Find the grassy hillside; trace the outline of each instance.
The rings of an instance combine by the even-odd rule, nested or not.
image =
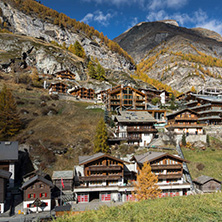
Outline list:
[[[30,153],[32,158],[38,167],[50,173],[55,170],[73,169],[74,164],[78,164],[78,155],[84,155],[91,154],[93,149],[93,143],[96,127],[99,119],[103,117],[103,112],[101,109],[89,110],[85,108],[91,104],[87,103],[61,100],[56,100],[48,95],[48,90],[30,87],[28,89],[26,85],[20,84],[15,84],[10,79],[6,81],[0,81],[0,90],[4,82],[6,83],[8,88],[12,89],[14,95],[17,103],[19,113],[23,123],[23,129],[11,140],[18,140],[20,144],[25,144],[30,146]]]
[[[110,208],[104,207],[96,211],[90,211],[80,214],[76,216],[68,216],[64,218],[60,218],[55,221],[58,222],[92,222],[100,222],[104,221],[108,222],[115,221],[115,222],[119,221],[123,222],[136,221],[140,222],[144,221],[146,222],[150,221],[151,222],[156,221],[161,222],[165,221],[170,222],[177,222],[200,221],[204,222],[209,221],[221,221],[222,215],[221,203],[222,193],[217,194],[201,195],[167,198],[158,199],[139,202],[134,203],[134,202],[124,204],[123,206],[113,207]]]
[[[191,173],[191,175],[193,179],[199,176],[204,175],[214,177],[219,180],[222,180],[222,175],[221,171],[222,167],[222,157],[221,159],[222,150],[220,149],[214,149],[208,148],[205,150],[195,149],[197,150],[191,150],[184,148],[183,147],[183,152],[186,160],[189,160],[188,166]]]

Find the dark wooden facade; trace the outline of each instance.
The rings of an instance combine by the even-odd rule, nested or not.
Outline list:
[[[182,178],[183,172],[183,162],[186,161],[182,159],[172,155],[166,153],[161,156],[156,157],[145,162],[147,162],[150,164],[152,172],[157,175],[158,175],[158,181],[160,182],[165,179],[167,183],[171,183],[169,182],[174,181]],[[144,163],[138,163],[137,167],[138,173],[139,175],[145,161]]]
[[[167,116],[168,122],[166,126],[167,129],[170,130],[174,130],[174,132],[180,134],[184,133],[195,134],[203,134],[203,126],[204,128],[205,124],[200,124],[199,122],[199,118],[198,113],[197,113],[190,109],[186,109],[170,114]]]
[[[4,203],[6,192],[6,182],[7,182],[5,178],[1,178],[0,176],[0,203]],[[1,209],[0,211],[1,213]]]
[[[83,88],[78,88],[71,91],[70,94],[77,97],[77,98],[84,99],[88,99],[92,100],[94,99],[95,91],[93,89],[89,88],[89,89],[82,87]]]
[[[117,183],[119,179],[123,179],[124,177],[124,161],[121,160],[117,158],[112,157],[108,155],[104,154],[98,158],[94,159],[91,160],[81,164],[79,165],[84,165],[84,176],[80,176],[79,179],[80,181],[86,183],[84,184],[88,186],[90,182],[91,185],[96,184],[99,186],[103,184],[103,185],[108,186],[112,185],[113,183]]]
[[[204,193],[208,193],[217,191],[221,191],[221,181],[219,181],[211,177],[205,176],[203,175],[199,177],[193,181],[196,188],[204,192]]]
[[[52,93],[67,93],[68,87],[65,83],[60,82],[58,83],[52,83],[49,87],[49,92]]]
[[[59,72],[58,72],[55,74],[57,78],[61,79],[64,80],[62,79],[71,80],[75,80],[75,76],[77,76],[75,74],[68,70],[64,70]]]
[[[38,198],[42,200],[47,199],[51,199],[51,189],[49,185],[44,183],[45,182],[39,181],[35,181],[35,182],[24,188],[24,200],[27,201],[33,201],[37,199]]]
[[[107,107],[109,111],[114,111],[117,109],[115,108],[120,108],[120,110],[128,109],[131,108],[131,109],[144,110],[146,109],[147,100],[147,96],[143,93],[140,91],[129,86],[125,86],[127,87],[119,87],[108,92]]]

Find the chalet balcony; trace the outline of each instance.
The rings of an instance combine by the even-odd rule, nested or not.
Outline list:
[[[176,117],[175,120],[184,121],[197,121],[198,119],[198,117],[191,117],[186,116],[182,117]]]
[[[201,128],[207,125],[205,124],[170,124],[165,126],[167,127],[165,128]]]
[[[137,132],[144,133],[142,132],[147,133],[157,133],[158,132],[157,129],[156,129],[152,127],[146,128],[148,127],[140,127],[139,129],[137,128],[131,127],[127,127],[127,131],[128,133],[133,132]]]
[[[177,179],[182,178],[182,174],[180,173],[176,173],[178,174],[158,174],[158,179]]]
[[[123,176],[119,175],[108,175],[110,176],[104,175],[96,176],[92,175],[94,176],[90,175],[92,176],[85,176],[79,177],[79,180],[82,181],[102,181],[113,180],[117,180],[121,178]]]
[[[179,170],[183,167],[179,164],[172,164],[168,165],[164,164],[165,165],[151,165],[151,169],[154,170],[160,170],[175,169],[179,169]]]
[[[103,165],[96,165],[94,166],[89,166],[89,170],[92,171],[112,171],[116,170],[114,171],[122,170],[122,167],[119,165],[111,165],[107,166]]]

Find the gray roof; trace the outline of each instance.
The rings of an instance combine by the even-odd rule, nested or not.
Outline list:
[[[178,115],[176,114],[182,113],[186,111],[190,111],[189,112],[197,114],[198,113],[194,111],[189,108],[184,108],[186,109],[179,110],[175,112],[167,114],[166,117],[171,116]]]
[[[55,208],[55,212],[57,212],[70,211],[71,209],[71,205],[69,204],[67,204],[63,206],[56,206]]]
[[[62,179],[60,178],[65,179],[73,179],[74,177],[74,172],[72,170],[68,170],[66,171],[53,171],[52,180],[58,179]]]
[[[0,178],[9,179],[11,177],[12,173],[8,171],[2,170],[0,170]]]
[[[116,115],[115,118],[116,118],[118,122],[156,122],[155,118],[150,114],[146,111],[119,111],[120,113],[120,115]]]
[[[0,144],[0,161],[17,161],[18,159],[18,143],[17,141],[13,142],[11,142],[1,141]]]
[[[94,159],[99,157],[105,155],[104,153],[100,152],[93,155],[87,156],[79,156],[79,164],[81,164],[85,162],[87,162]]]
[[[135,158],[138,163],[142,163],[151,161],[151,160],[161,156],[167,153],[161,152],[146,152],[148,153],[138,155],[134,155]]]
[[[197,106],[191,107],[188,109],[194,110],[199,108],[203,108],[206,107],[211,106],[211,103],[206,104]]]
[[[201,184],[205,184],[207,182],[211,180],[215,180],[220,183],[221,183],[221,182],[217,180],[212,177],[207,176],[203,175],[201,175],[201,176],[197,178],[194,180],[193,181],[193,182]]]
[[[199,121],[210,120],[210,119],[217,120],[221,120],[221,117],[217,116],[206,116],[208,117],[204,117],[198,118]]]
[[[50,186],[51,187],[53,187],[54,186],[52,182],[39,175],[37,175],[33,177],[29,180],[23,184],[21,188],[23,189],[31,184],[36,181],[41,181],[46,184]]]
[[[222,103],[222,98],[221,97],[211,96],[207,96],[201,95],[203,96],[197,95],[196,98],[205,100],[211,102],[218,102]]]

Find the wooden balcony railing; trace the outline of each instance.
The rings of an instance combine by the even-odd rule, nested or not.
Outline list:
[[[185,116],[183,117],[176,117],[175,120],[177,120],[184,121],[182,120],[187,121],[197,121],[198,119],[198,117],[191,117]]]
[[[175,169],[181,169],[182,167],[182,165],[178,164],[171,164],[167,165],[166,164],[162,165],[151,165],[151,169],[154,170],[160,170]]]
[[[108,175],[110,176],[104,175],[96,176],[92,175],[94,176],[90,175],[92,176],[85,176],[79,177],[79,180],[82,181],[102,181],[113,180],[117,180],[121,178],[121,175]]]
[[[146,127],[141,127],[137,128],[131,127],[127,127],[127,132],[141,132],[150,133],[148,132],[153,133],[157,133],[158,132],[157,129],[156,129],[153,127],[148,128]]]
[[[160,174],[158,175],[158,179],[175,179],[182,178],[182,174],[180,173],[176,173],[178,174]]]
[[[165,126],[167,128],[198,128],[206,126],[206,124],[170,124]]]
[[[120,170],[123,168],[119,165],[111,165],[107,166],[103,165],[97,165],[93,166],[89,166],[89,170],[92,171],[111,171],[116,170]]]

